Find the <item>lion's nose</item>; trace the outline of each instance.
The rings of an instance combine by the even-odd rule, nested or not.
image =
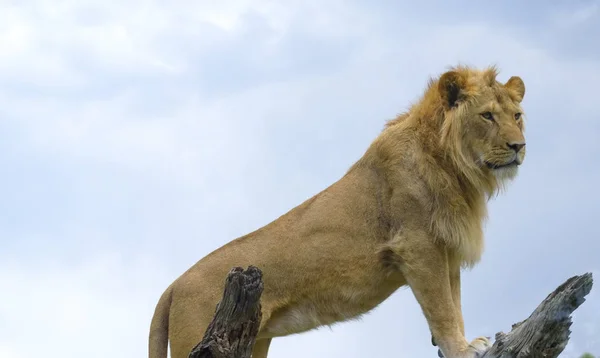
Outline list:
[[[525,147],[526,143],[524,142],[510,142],[506,144],[508,145],[507,146],[512,149],[517,153],[524,147]]]

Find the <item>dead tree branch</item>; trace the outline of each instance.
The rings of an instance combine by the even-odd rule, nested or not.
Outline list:
[[[573,276],[561,285],[544,300],[527,319],[512,326],[512,330],[507,334],[500,332],[496,334],[496,340],[492,347],[482,358],[556,358],[564,350],[569,340],[571,322],[571,315],[585,300],[585,296],[591,291],[593,280],[591,272],[578,276]]]
[[[251,266],[245,271],[240,267],[233,268],[227,276],[222,299],[217,306],[215,315],[202,340],[190,353],[189,358],[250,358],[255,342],[262,316],[261,310],[260,299],[263,290],[262,273],[258,268]]]

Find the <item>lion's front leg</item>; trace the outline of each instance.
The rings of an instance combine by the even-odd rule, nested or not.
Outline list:
[[[449,261],[450,287],[451,285],[452,298],[456,309],[458,313],[458,323],[460,331],[464,336],[465,332],[465,328],[462,312],[461,297],[461,270],[460,272],[461,265],[460,261],[450,255]]]
[[[457,312],[457,316],[459,329],[463,336],[465,335],[465,329],[463,316],[462,312],[461,297],[461,282],[460,261],[453,261],[451,258],[449,263],[450,277],[450,283],[453,301]],[[433,345],[437,346],[435,339],[432,334],[431,340]],[[482,342],[486,344],[490,342]]]
[[[457,315],[458,325],[461,333],[465,336],[465,329],[463,317],[462,313],[461,296],[461,282],[460,261],[450,258],[449,263],[450,284],[452,295],[453,302],[457,311]],[[432,334],[431,341],[432,345],[437,346],[435,339]]]
[[[424,234],[412,232],[404,234],[402,238],[395,238],[396,246],[394,250],[402,260],[400,267],[426,318],[435,342],[446,358],[476,358],[482,355],[491,345],[487,338],[481,336],[470,343],[465,339],[463,319],[459,301],[455,300],[456,288],[461,289],[459,285],[453,290],[451,282],[457,278],[445,248],[434,243],[432,239]]]

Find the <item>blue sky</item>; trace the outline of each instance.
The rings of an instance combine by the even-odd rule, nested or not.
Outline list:
[[[228,241],[264,225],[338,179],[382,129],[385,123],[419,97],[429,78],[460,62],[476,66],[499,65],[501,81],[517,74],[525,80],[528,154],[518,179],[490,205],[490,218],[486,228],[486,249],[481,265],[464,274],[463,295],[467,336],[492,335],[527,316],[546,295],[568,277],[590,271],[600,278],[599,182],[600,122],[597,106],[600,77],[600,4],[597,0],[478,3],[424,0],[419,2],[316,0],[155,1],[0,0],[0,166],[4,169],[0,178],[0,357],[30,358],[43,349],[51,357],[129,357],[146,355],[149,322],[158,297],[168,284],[198,259]],[[273,341],[270,357],[435,356],[425,320],[409,290],[402,289],[362,320]],[[596,288],[575,315],[571,342],[563,357],[576,357],[585,350],[600,355],[600,297]]]

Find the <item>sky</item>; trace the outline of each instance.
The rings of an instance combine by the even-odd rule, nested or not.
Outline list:
[[[505,2],[353,0],[244,0],[210,1],[0,0],[0,337],[0,358],[33,358],[43,351],[47,357],[146,357],[147,336],[152,313],[162,291],[189,266],[224,243],[263,226],[340,178],[392,118],[418,99],[430,78],[459,63],[481,67],[498,65],[500,82],[518,74],[526,84],[527,157],[517,178],[503,194],[491,201],[485,232],[486,248],[481,264],[463,274],[463,309],[468,339],[510,330],[511,324],[525,319],[547,295],[570,276],[591,272],[600,277],[599,183],[600,119],[597,108],[600,77],[600,0]],[[272,341],[269,357],[435,357],[426,322],[410,290],[402,289],[362,319]],[[600,355],[600,293],[596,287],[575,313],[571,339],[562,357],[575,358],[585,351]]]

